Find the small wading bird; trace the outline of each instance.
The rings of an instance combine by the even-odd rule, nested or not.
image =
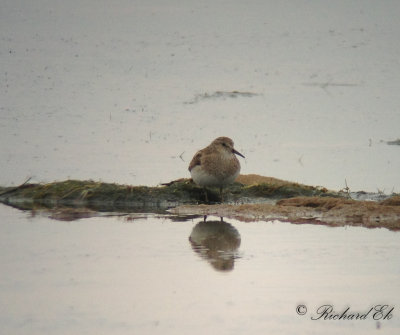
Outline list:
[[[193,181],[200,186],[205,187],[219,187],[221,199],[223,202],[223,187],[234,182],[240,171],[240,163],[236,156],[237,155],[245,158],[243,155],[234,149],[234,143],[229,137],[218,137],[207,147],[198,151],[194,156],[190,163],[189,168]],[[207,192],[205,188],[206,201],[208,202]]]

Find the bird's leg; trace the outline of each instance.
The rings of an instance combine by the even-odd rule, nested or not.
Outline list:
[[[204,186],[203,190],[204,189],[205,198],[205,202],[208,203],[209,203],[207,190]]]
[[[220,186],[220,195],[221,203],[224,202],[223,195],[223,188],[224,187]]]

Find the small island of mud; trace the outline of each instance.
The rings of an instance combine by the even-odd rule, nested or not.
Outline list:
[[[322,187],[311,186],[258,175],[240,175],[234,184],[224,190],[224,204],[220,201],[218,190],[208,189],[207,194],[210,203],[205,202],[205,190],[195,185],[191,179],[179,179],[156,187],[123,185],[91,181],[69,180],[45,184],[25,183],[17,187],[0,187],[0,202],[20,209],[36,211],[44,210],[48,212],[50,217],[61,220],[71,220],[84,217],[96,216],[100,213],[132,213],[137,212],[170,213],[177,215],[212,215],[248,221],[270,220],[277,219],[294,223],[304,223],[323,224],[333,226],[354,225],[372,228],[383,227],[393,230],[400,230],[400,195],[386,196],[380,201],[363,201],[351,199],[351,192],[335,192]]]

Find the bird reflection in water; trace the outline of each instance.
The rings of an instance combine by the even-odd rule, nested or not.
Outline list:
[[[229,271],[233,270],[235,261],[238,257],[238,249],[241,243],[241,238],[237,229],[227,222],[223,221],[222,217],[220,221],[206,221],[206,216],[203,221],[199,222],[193,229],[190,235],[189,240],[194,251],[211,264],[215,270],[222,271]]]

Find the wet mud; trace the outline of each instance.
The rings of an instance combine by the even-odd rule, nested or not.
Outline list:
[[[295,223],[306,223],[323,224],[332,226],[355,225],[373,228],[384,227],[393,230],[400,230],[400,195],[391,196],[373,195],[369,198],[381,201],[355,200],[350,197],[356,193],[331,191],[323,187],[310,186],[259,175],[240,175],[235,183],[224,190],[224,204],[221,200],[218,190],[204,189],[196,185],[189,179],[175,180],[156,187],[123,185],[90,181],[70,180],[45,184],[32,184],[27,182],[17,187],[0,188],[0,202],[20,209],[31,210],[33,214],[46,212],[48,216],[58,220],[72,220],[80,218],[104,215],[119,215],[118,213],[148,212],[165,214],[170,213],[180,216],[195,215],[211,215],[249,221],[278,219]],[[364,200],[369,195],[364,192],[359,192]],[[205,192],[207,192],[209,203],[205,202]]]
[[[319,224],[331,226],[361,226],[369,228],[386,228],[392,230],[400,230],[400,196],[395,196],[380,202],[366,201],[360,201],[343,198],[321,197],[299,197],[287,199],[283,199],[274,204],[243,204],[239,205],[225,204],[216,205],[180,206],[171,210],[172,213],[182,215],[186,214],[211,215],[223,217],[232,218],[243,221],[269,221],[277,219],[281,221],[288,221],[292,223],[303,224]]]

